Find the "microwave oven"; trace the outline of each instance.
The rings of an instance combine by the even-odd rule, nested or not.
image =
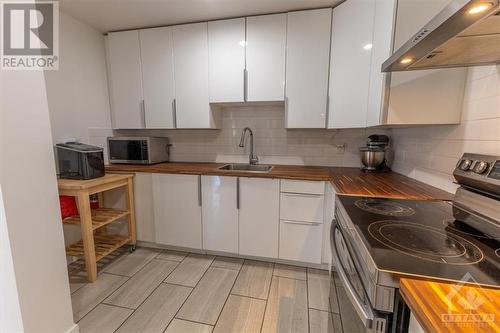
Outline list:
[[[167,137],[107,137],[109,158],[110,163],[137,164],[152,164],[166,162],[169,160],[169,141]]]

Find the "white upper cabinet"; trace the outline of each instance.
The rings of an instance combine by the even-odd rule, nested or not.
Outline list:
[[[238,250],[238,196],[237,192],[238,184],[238,178],[234,177],[206,176],[202,176],[202,210],[203,232],[203,248],[206,250],[227,252],[237,254]]]
[[[118,129],[137,129],[145,127],[144,110],[142,88],[141,65],[141,61],[139,39],[139,32],[136,30],[132,31],[109,33],[107,37],[107,45],[110,95],[112,115],[113,128]]]
[[[284,101],[285,65],[286,27],[286,14],[276,14],[274,15],[255,16],[246,18],[246,39],[247,43],[246,48],[247,90],[247,101]]]
[[[332,9],[320,9],[294,12],[288,13],[287,20],[286,74],[286,128],[325,128],[326,124],[328,79],[330,55],[330,38]]]
[[[366,127],[372,50],[373,42],[373,28],[375,5],[375,0],[348,0],[333,9],[332,40],[330,70],[330,83],[329,90],[330,100],[329,107],[328,128],[347,128]]]
[[[163,28],[145,29],[139,31],[139,36],[141,49],[142,71],[146,128],[175,128],[174,101],[175,97],[174,82],[173,53],[173,39],[171,26]]]
[[[216,128],[216,120],[210,108],[209,101],[208,68],[208,52],[207,29],[207,22],[203,23],[190,24],[173,26],[174,54],[175,90],[176,95],[175,104],[176,123],[178,128]]]
[[[210,103],[231,102],[244,102],[245,56],[245,18],[234,19],[208,22],[209,73]]]

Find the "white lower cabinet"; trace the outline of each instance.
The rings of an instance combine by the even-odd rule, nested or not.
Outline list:
[[[154,214],[155,225],[156,243],[160,244],[198,249],[202,249],[201,190],[201,176],[193,175],[157,174],[153,174]]]
[[[322,257],[323,225],[324,223],[304,222],[281,220],[280,223],[280,237],[279,258],[281,259],[290,260],[320,264]]]
[[[278,258],[279,210],[280,190],[280,184],[278,179],[240,178],[239,195],[240,202],[239,209],[239,253],[242,255],[257,256],[271,258]]]
[[[203,230],[203,248],[207,250],[227,252],[237,254],[238,252],[238,217],[237,188],[238,178],[234,177],[208,176],[201,176],[202,188],[202,208]]]
[[[134,179],[135,203],[136,223],[137,241],[155,242],[154,201],[152,182],[153,175],[150,173],[136,173]]]

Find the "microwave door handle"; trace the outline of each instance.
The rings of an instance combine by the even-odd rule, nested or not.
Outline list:
[[[337,242],[333,241],[332,252],[333,258],[336,264],[337,272],[346,290],[346,293],[349,299],[354,306],[357,313],[360,318],[365,326],[366,327],[371,327],[374,321],[375,317],[373,310],[365,307],[359,297],[356,293],[355,289],[347,276],[341,263],[339,254],[336,243]],[[334,234],[338,227],[338,226],[334,226]],[[332,237],[336,237],[333,234]]]

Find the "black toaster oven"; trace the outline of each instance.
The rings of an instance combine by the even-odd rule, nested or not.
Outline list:
[[[76,179],[85,180],[101,177],[105,175],[104,159],[103,154],[103,148],[76,142],[69,142],[71,143],[56,144],[56,152],[60,178]]]

